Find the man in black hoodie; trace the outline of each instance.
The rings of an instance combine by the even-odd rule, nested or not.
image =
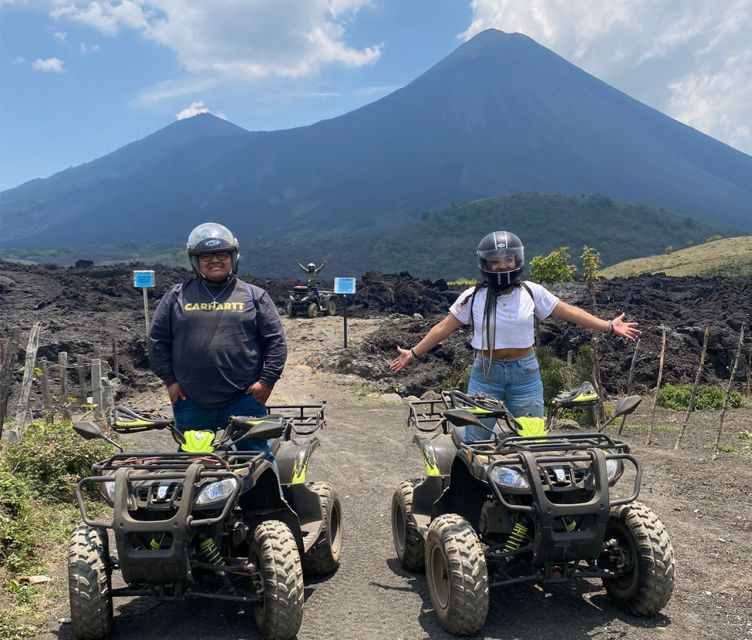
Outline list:
[[[260,417],[268,414],[265,404],[283,370],[287,354],[286,339],[277,309],[267,291],[236,278],[239,255],[239,242],[225,226],[215,223],[204,223],[195,228],[188,237],[187,250],[194,277],[171,288],[159,303],[150,329],[149,346],[152,369],[166,385],[178,430],[224,428],[231,414]],[[247,451],[256,449],[251,439],[242,443]]]

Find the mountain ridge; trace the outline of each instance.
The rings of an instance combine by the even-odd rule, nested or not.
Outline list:
[[[394,228],[447,205],[518,192],[603,194],[615,199],[664,208],[745,231],[752,231],[752,158],[675,121],[593,77],[526,36],[490,30],[477,35],[401,89],[349,113],[302,127],[270,132],[250,132],[229,123],[222,124],[224,135],[193,135],[182,147],[152,145],[167,128],[172,133],[214,121],[210,115],[181,121],[83,167],[80,185],[60,185],[63,178],[1,193],[0,217],[7,246],[41,246],[55,242],[79,244],[108,237],[137,242],[153,237],[176,238],[184,229],[207,218],[222,220],[236,232],[268,239],[343,230]],[[112,163],[128,158],[133,149],[148,150],[125,174],[113,170]]]

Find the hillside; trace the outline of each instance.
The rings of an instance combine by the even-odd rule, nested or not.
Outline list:
[[[37,180],[0,194],[0,223],[4,248],[166,241],[181,242],[188,230],[208,217],[223,221],[242,237],[265,239],[324,236],[327,232],[370,231],[397,227],[452,205],[509,193],[603,194],[611,198],[670,210],[714,224],[752,232],[752,158],[640,103],[581,70],[525,36],[489,30],[477,35],[404,88],[358,110],[305,127],[275,132],[248,132],[207,114],[179,122],[110,155],[43,180]],[[547,220],[549,226],[563,221]]]
[[[277,277],[299,275],[294,261],[329,261],[325,273],[330,276],[362,273],[369,270],[388,272],[408,271],[416,276],[447,279],[476,276],[475,249],[480,238],[493,229],[509,229],[518,234],[525,244],[528,261],[535,255],[545,254],[561,246],[569,246],[575,263],[585,243],[601,252],[604,266],[641,255],[663,252],[667,246],[681,247],[702,242],[724,230],[663,211],[643,206],[616,202],[604,197],[574,197],[533,194],[516,195],[486,199],[446,209],[435,214],[425,213],[420,221],[408,224],[397,230],[335,233],[317,238],[308,237],[267,241],[241,237],[241,260],[244,268],[258,274]],[[32,258],[38,263],[53,262],[70,265],[80,258],[92,259],[97,262],[132,261],[182,266],[186,264],[183,243],[72,247],[4,253],[5,259]]]
[[[752,235],[717,240],[679,250],[665,255],[657,255],[624,261],[613,265],[601,271],[601,275],[606,278],[625,277],[647,274],[664,273],[671,276],[752,276]]]

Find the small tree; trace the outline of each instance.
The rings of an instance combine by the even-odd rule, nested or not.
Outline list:
[[[591,305],[592,314],[597,316],[597,306],[595,296],[595,282],[597,279],[601,261],[600,255],[596,250],[585,245],[581,256],[583,263],[583,279],[586,284]],[[596,387],[598,394],[601,399],[598,404],[598,415],[603,416],[603,407],[601,389],[601,380],[598,353],[598,347],[599,341],[594,331],[591,336],[592,373],[593,383]],[[597,423],[594,415],[594,424]]]
[[[561,247],[549,253],[547,256],[535,256],[530,263],[531,276],[536,283],[552,285],[563,282],[569,282],[573,281],[576,270],[575,266],[569,263],[570,258],[569,247]]]

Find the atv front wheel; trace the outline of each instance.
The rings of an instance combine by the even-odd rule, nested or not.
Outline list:
[[[68,577],[72,632],[78,640],[100,640],[108,636],[111,630],[113,614],[110,573],[107,564],[109,557],[106,531],[82,525],[75,529],[70,538],[68,560]]]
[[[321,533],[314,544],[302,558],[303,573],[313,576],[320,576],[327,575],[335,571],[339,565],[341,553],[342,537],[342,509],[340,500],[332,486],[326,483],[310,483],[309,488],[320,497],[323,524]]]
[[[308,305],[307,310],[307,316],[312,319],[317,317],[318,313],[319,310],[318,305],[316,302],[312,302]]]
[[[611,541],[610,549],[603,552],[599,560],[599,566],[622,574],[614,578],[602,578],[607,592],[623,609],[634,615],[647,616],[656,614],[667,604],[673,592],[674,576],[674,558],[672,545],[663,525],[654,512],[642,504],[635,502],[630,504],[615,507],[611,509],[606,531],[606,542]]]
[[[260,573],[262,589],[262,600],[254,606],[254,615],[256,623],[267,640],[290,640],[296,636],[302,621],[304,594],[303,577],[299,554],[294,537],[287,525],[277,520],[268,520],[260,524],[254,529],[251,548],[252,558]]]
[[[410,571],[423,571],[425,567],[425,556],[424,541],[415,524],[412,512],[413,490],[417,480],[402,482],[393,494],[391,515],[393,538],[396,553],[402,567]]]
[[[478,631],[485,623],[489,602],[488,574],[484,554],[477,534],[468,521],[456,514],[447,514],[438,517],[431,523],[425,545],[425,560],[427,584],[432,604],[441,625],[447,631],[456,635],[469,635]]]
[[[293,302],[288,302],[286,306],[286,315],[289,317],[295,317],[295,309],[292,303]]]

